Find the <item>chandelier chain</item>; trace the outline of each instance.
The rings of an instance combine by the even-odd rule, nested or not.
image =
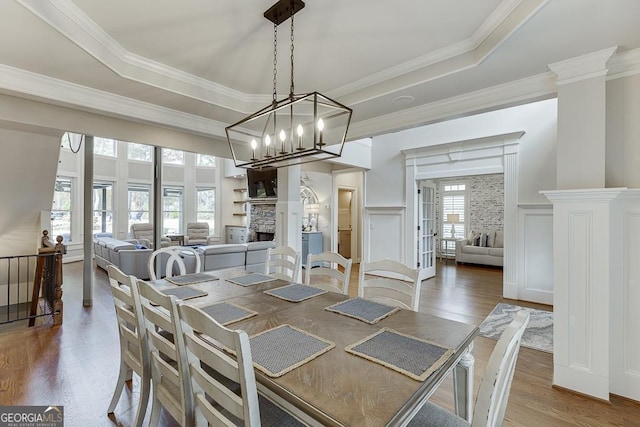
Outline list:
[[[290,61],[291,79],[290,92],[290,96],[293,97],[294,91],[294,13],[293,0],[291,2],[291,15],[290,20],[291,18],[290,37]]]
[[[277,100],[277,24],[274,23],[274,31],[273,54],[273,89],[272,98],[274,104]]]

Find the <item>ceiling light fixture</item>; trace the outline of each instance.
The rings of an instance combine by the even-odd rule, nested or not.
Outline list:
[[[351,109],[317,92],[294,94],[294,15],[305,6],[303,0],[281,0],[264,13],[264,17],[274,23],[273,96],[271,104],[234,124],[225,128],[228,143],[236,166],[249,169],[276,168],[329,159],[341,156],[352,114]],[[289,19],[291,20],[290,35],[290,69],[291,73],[290,90],[288,97],[278,100],[276,91],[277,75],[277,26]]]

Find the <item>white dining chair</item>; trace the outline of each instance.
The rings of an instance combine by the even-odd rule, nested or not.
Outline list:
[[[395,260],[386,259],[362,264],[361,263],[359,273],[358,296],[362,298],[368,299],[382,303],[412,310],[418,312],[419,305],[420,289],[421,283],[425,278],[427,272],[423,269],[415,269]]]
[[[305,285],[317,287],[328,291],[341,293],[347,296],[348,292],[352,263],[352,259],[348,259],[337,253],[333,252],[325,252],[318,254],[309,254],[307,258],[307,267],[305,270]],[[311,268],[315,264],[319,264],[318,266]],[[341,271],[336,267],[342,267]]]
[[[182,325],[184,349],[192,386],[195,422],[195,427],[206,427],[210,425],[242,425],[246,427],[272,426],[277,427],[299,427],[303,425],[289,414],[269,401],[258,396],[249,338],[245,331],[228,329],[198,308],[178,302],[178,310]],[[229,351],[236,355],[231,358]]]
[[[134,422],[134,426],[138,427],[142,426],[150,396],[151,378],[148,346],[146,336],[146,330],[142,316],[141,302],[137,290],[137,279],[133,276],[125,274],[112,264],[107,267],[109,280],[114,302],[120,342],[120,364],[119,373],[114,392],[108,408],[109,415],[114,412],[127,381],[131,379],[134,372],[140,377],[140,388],[137,411]]]
[[[267,252],[265,267],[265,273],[274,277],[294,283],[297,283],[300,271],[301,257],[300,253],[287,246],[282,246],[274,248],[269,248]]]
[[[529,311],[521,310],[515,316],[511,323],[505,328],[490,357],[482,379],[480,385],[475,404],[475,408],[471,423],[428,401],[410,422],[408,426],[423,427],[461,426],[468,427],[498,427],[502,425],[505,413],[522,337],[529,321]]]
[[[153,395],[150,421],[149,425],[155,427],[159,424],[161,408],[164,408],[182,427],[190,427],[194,425],[193,403],[189,373],[184,348],[182,329],[178,314],[175,296],[168,296],[162,293],[153,285],[138,279],[138,286],[149,346],[150,362]]]
[[[174,277],[174,265],[177,267],[180,276],[186,274],[186,267],[183,259],[184,253],[188,253],[195,258],[195,269],[194,273],[199,273],[201,270],[201,260],[199,254],[194,248],[181,246],[169,246],[153,251],[148,260],[149,277],[152,282],[157,279],[156,271],[158,259],[159,256],[161,266],[165,266],[165,277]]]

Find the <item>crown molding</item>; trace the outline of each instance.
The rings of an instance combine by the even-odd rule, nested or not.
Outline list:
[[[248,114],[271,101],[271,95],[254,95],[246,94],[130,52],[125,49],[81,10],[69,0],[16,0],[24,7],[119,76],[134,81],[214,105]]]
[[[640,48],[617,53],[608,61],[609,69],[607,79],[610,80],[629,76],[640,73]]]
[[[202,117],[163,107],[153,104],[102,91],[61,80],[0,64],[0,90],[7,91],[40,99],[52,104],[69,106],[82,110],[92,110],[106,115],[138,120],[175,128],[196,134],[226,138],[225,128],[226,124]]]
[[[130,52],[125,49],[81,10],[69,0],[15,0],[20,4],[111,70],[120,77],[248,115],[271,101],[271,95],[246,94]],[[357,104],[408,87],[445,76],[478,65],[514,32],[527,22],[531,17],[550,0],[503,0],[488,18],[468,39],[372,75],[328,92],[329,96],[339,98],[354,94],[350,104]],[[449,61],[448,65],[437,72],[407,76],[412,73]],[[397,84],[383,85],[382,90],[376,90],[379,84],[403,76]],[[455,61],[453,60],[468,55],[471,60]]]
[[[513,105],[552,96],[557,92],[553,73],[549,72],[495,86],[486,88],[451,98],[395,112],[390,114],[352,123],[349,129],[349,137],[354,139],[374,136],[428,124],[453,117],[485,111],[507,105]]]
[[[382,96],[477,66],[481,63],[515,32],[519,29],[536,13],[551,0],[504,0],[471,37],[431,53],[397,65],[335,89],[328,92],[328,96],[343,99],[348,105],[355,105]],[[437,71],[431,71],[429,67],[438,64]]]
[[[606,76],[608,71],[607,64],[615,53],[618,47],[614,46],[606,49],[547,65],[549,69],[557,75],[557,85],[563,85],[568,84],[592,78]]]

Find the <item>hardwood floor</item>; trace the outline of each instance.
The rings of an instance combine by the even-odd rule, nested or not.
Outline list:
[[[124,392],[113,417],[109,418],[106,413],[116,379],[119,362],[119,345],[112,299],[106,273],[100,269],[95,269],[94,306],[89,308],[82,307],[82,262],[64,265],[64,324],[58,328],[37,327],[29,330],[0,334],[0,405],[64,405],[66,426],[131,426],[134,417],[139,383],[134,378],[133,391]],[[521,348],[504,425],[511,426],[640,426],[640,404],[615,396],[611,396],[611,404],[552,388],[552,355],[531,349]],[[438,276],[423,283],[420,310],[455,320],[476,324],[480,324],[499,301],[537,308],[550,309],[546,306],[502,299],[502,270],[438,262]],[[479,337],[475,341],[475,391],[496,341]],[[431,400],[453,412],[452,381],[449,377],[434,395]],[[350,287],[350,295],[357,294],[357,268],[353,269]],[[161,426],[175,426],[174,420],[163,419]]]

